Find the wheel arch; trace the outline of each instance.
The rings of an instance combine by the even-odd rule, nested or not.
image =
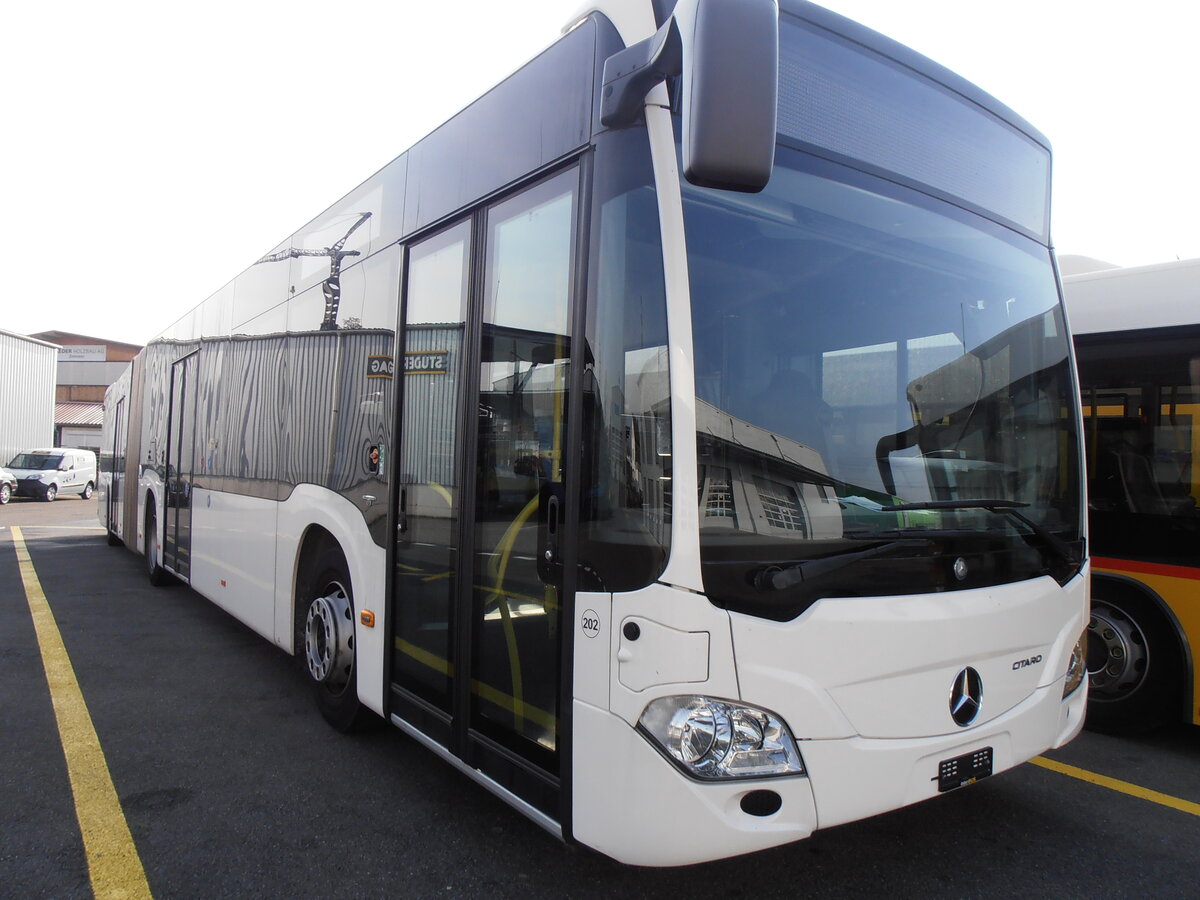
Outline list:
[[[341,542],[335,535],[321,524],[312,523],[306,527],[299,540],[293,564],[291,595],[291,618],[295,622],[297,606],[302,589],[310,578],[314,577],[316,565],[322,555],[329,551],[335,551],[340,555],[353,587],[355,579],[348,556]],[[297,652],[293,641],[292,653]]]
[[[349,578],[353,604],[356,617],[364,599],[360,599],[360,586],[366,583],[365,572],[361,569],[365,562],[355,559],[353,541],[338,533],[326,523],[310,522],[303,528],[295,545],[291,567],[290,589],[288,593],[289,608],[292,636],[288,649],[294,655],[299,652],[296,642],[296,623],[301,594],[308,581],[316,576],[322,558],[329,552],[337,552]]]
[[[150,514],[153,513],[155,517],[156,528],[162,527],[163,517],[158,505],[156,492],[154,487],[144,489],[141,493],[141,500],[138,519],[138,532],[137,544],[139,552],[144,553],[146,544],[146,532]]]
[[[1151,612],[1172,636],[1173,644],[1183,668],[1184,682],[1180,687],[1178,702],[1182,719],[1190,723],[1194,721],[1193,699],[1195,691],[1195,669],[1193,656],[1182,625],[1172,609],[1156,590],[1138,579],[1118,573],[1092,571],[1091,578],[1091,593],[1093,598],[1102,600],[1107,599],[1117,602],[1123,599],[1130,600]]]
[[[326,721],[339,731],[354,731],[377,724],[382,713],[380,701],[370,702],[379,691],[363,690],[364,656],[361,637],[359,586],[351,553],[331,531],[316,523],[306,526],[300,538],[295,556],[291,604],[293,624],[292,652],[314,689],[318,707]],[[331,623],[349,619],[349,635]],[[345,671],[345,680],[336,685],[333,672]],[[331,572],[340,590],[329,592]],[[352,653],[352,665],[346,665],[346,654]],[[325,600],[313,601],[313,596],[324,596]],[[324,614],[313,614],[319,607],[324,609]],[[336,599],[339,595],[343,604],[339,609]],[[369,666],[368,672],[376,671],[379,666]]]
[[[143,468],[138,480],[138,507],[135,521],[136,525],[136,549],[138,553],[144,553],[145,543],[145,529],[147,513],[152,504],[155,512],[158,527],[162,528],[165,517],[165,509],[161,508],[158,499],[162,494],[162,481],[155,470],[147,466]]]
[[[358,651],[358,689],[361,701],[381,715],[384,699],[384,659],[388,650],[385,639],[386,551],[373,538],[361,510],[345,496],[316,485],[304,484],[295,487],[277,509],[277,535],[275,569],[275,643],[288,653],[296,654],[296,608],[301,576],[307,574],[302,567],[304,560],[320,549],[323,542],[330,542],[339,549],[349,575],[356,620],[356,644]],[[360,621],[363,610],[371,610],[370,625]]]

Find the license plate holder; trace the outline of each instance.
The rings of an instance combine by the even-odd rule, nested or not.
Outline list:
[[[952,758],[939,762],[937,780],[939,793],[950,791],[970,784],[991,775],[993,771],[993,748],[989,746]]]

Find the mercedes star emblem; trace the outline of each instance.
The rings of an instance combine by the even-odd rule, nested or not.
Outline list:
[[[981,675],[974,668],[968,667],[960,671],[954,680],[950,699],[950,712],[956,724],[964,727],[971,724],[977,717],[980,711],[983,694]]]

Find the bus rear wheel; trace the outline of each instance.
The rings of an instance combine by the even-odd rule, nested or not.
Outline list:
[[[1182,679],[1175,643],[1167,626],[1148,602],[1123,593],[1108,593],[1098,586],[1094,591],[1088,628],[1087,661],[1089,692],[1086,724],[1089,729],[1103,732],[1129,734],[1144,733],[1169,722],[1175,714],[1175,704]]]
[[[344,558],[338,549],[325,549],[309,569],[313,574],[302,579],[296,609],[296,652],[323,718],[335,729],[345,732],[358,730],[372,723],[374,716],[358,699],[355,635],[355,616],[351,583]]]
[[[147,505],[145,536],[145,554],[149,583],[156,587],[163,587],[172,581],[170,574],[161,566],[161,548],[158,535],[156,515],[153,498],[148,498]]]

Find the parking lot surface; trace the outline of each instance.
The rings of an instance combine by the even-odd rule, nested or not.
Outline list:
[[[1200,889],[1200,729],[1182,726],[1135,739],[1086,733],[1050,758],[1070,769],[1025,765],[932,801],[869,820],[818,832],[812,839],[755,855],[673,870],[635,869],[560,843],[393,728],[348,737],[331,731],[314,710],[294,660],[185,587],[151,588],[138,555],[108,545],[96,521],[96,502],[69,498],[50,503],[15,501],[0,508],[0,650],[5,678],[0,679],[0,896],[86,897],[125,887],[119,843],[104,857],[119,873],[101,884],[85,848],[86,814],[81,812],[77,734],[63,732],[64,703],[50,686],[61,682],[62,665],[48,658],[16,550],[23,542],[86,712],[145,890],[155,897],[616,896],[860,897],[872,895],[919,896],[1195,897]]]

